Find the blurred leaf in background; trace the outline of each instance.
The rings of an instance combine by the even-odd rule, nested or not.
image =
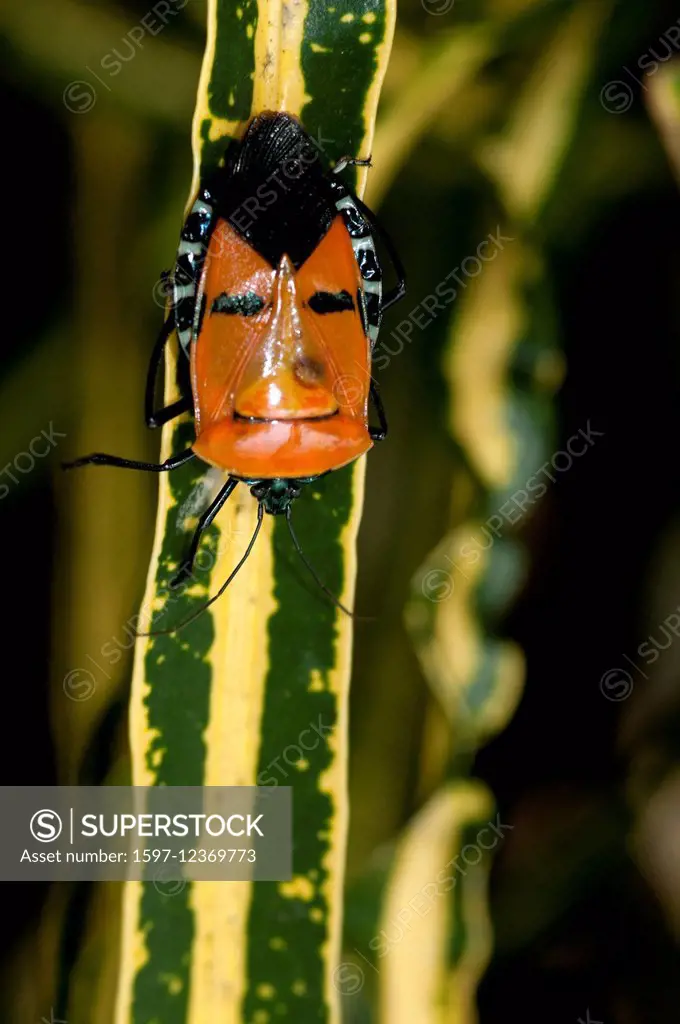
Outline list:
[[[409,298],[384,326],[376,372],[390,418],[390,440],[370,456],[359,556],[358,610],[375,621],[357,623],[354,656],[347,947],[365,952],[397,888],[382,888],[419,827],[448,827],[443,845],[461,842],[452,814],[454,786],[475,775],[513,829],[494,854],[490,899],[495,948],[477,999],[481,1024],[524,1012],[556,1022],[590,1018],[612,1024],[664,1024],[677,1016],[680,900],[676,782],[680,742],[680,646],[668,621],[680,604],[678,275],[677,98],[678,10],[668,2],[588,0],[403,0],[384,92],[368,189],[409,270]],[[0,381],[3,416],[5,554],[6,713],[0,753],[4,784],[126,779],[125,705],[131,670],[130,618],[137,612],[151,547],[156,483],[124,474],[62,482],[58,459],[96,446],[156,457],[140,417],[144,369],[162,310],[156,302],[159,274],[170,262],[191,177],[189,132],[203,44],[204,4],[175,4],[161,33],[137,32],[149,5],[32,0],[0,10],[6,148],[4,233],[12,248]],[[107,1022],[114,980],[98,971],[116,926],[117,894],[4,886],[2,1019],[32,1022],[47,1014],[73,964],[99,981],[97,1005],[82,1010],[82,1020]],[[459,587],[432,612],[441,625],[435,646],[421,644],[435,617],[407,629],[403,614],[435,553],[456,560],[451,537],[480,551],[490,535],[489,572],[464,576],[442,563]],[[490,724],[472,729],[453,690],[432,685],[434,667],[454,680],[487,648],[513,653],[514,675],[498,675]],[[525,514],[492,530],[488,518],[589,424],[603,436],[565,471],[557,470]],[[366,985],[346,999],[348,1020],[386,1020],[379,975],[365,965]],[[464,270],[484,239],[499,229],[521,242],[473,276]],[[409,974],[408,935],[399,948],[386,975]],[[48,458],[30,457],[30,443],[44,431],[55,439]],[[444,930],[457,918],[442,907],[432,918]],[[456,298],[436,288],[457,270]],[[83,934],[90,934],[90,957],[77,957]],[[492,739],[518,700],[512,722]],[[469,1020],[471,1010],[440,1019]]]

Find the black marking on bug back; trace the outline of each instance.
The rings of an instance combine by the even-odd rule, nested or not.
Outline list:
[[[330,179],[331,189],[334,197],[336,208],[342,216],[348,232],[353,239],[368,238],[372,235],[370,224],[359,209],[349,191],[339,177],[335,176]]]
[[[362,277],[366,280],[375,280],[381,278],[381,272],[374,249],[370,248],[361,248],[355,247],[355,254]]]
[[[307,304],[312,311],[318,314],[326,314],[350,310],[354,311],[354,301],[350,293],[343,289],[337,292],[318,291],[309,298]]]
[[[333,193],[320,151],[298,121],[289,114],[267,112],[253,118],[242,140],[238,154],[221,176],[217,212],[256,250],[276,268],[285,253],[297,270],[310,256],[328,231],[337,213]]]
[[[217,296],[213,301],[211,308],[211,314],[222,314],[239,315],[248,317],[258,314],[265,306],[265,301],[254,292],[250,291],[240,295],[230,295],[224,292]]]
[[[342,215],[347,231],[353,239],[365,238],[371,235],[370,226],[349,195],[348,191],[341,182],[335,180],[332,184],[337,211]]]
[[[342,211],[344,221],[352,238],[362,238],[370,235],[370,227],[355,205],[348,206]]]
[[[212,197],[209,190],[205,187],[200,189],[185,222],[181,235],[181,239],[192,243],[205,242],[208,235],[212,218]]]
[[[368,322],[373,323],[379,323],[381,314],[381,296],[378,294],[370,292],[364,292]]]

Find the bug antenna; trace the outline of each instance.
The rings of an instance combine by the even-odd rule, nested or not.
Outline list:
[[[300,558],[318,586],[332,602],[336,606],[351,618],[360,618],[342,604],[339,600],[323,582],[312,565],[307,558],[293,529],[291,518],[291,509],[289,505],[286,511],[286,519],[289,532],[295,548]]]
[[[182,629],[201,615],[214,603],[218,600],[239,572],[251,553],[256,541],[263,522],[264,510],[263,503],[258,503],[257,524],[245,552],[218,592],[193,613],[182,621],[170,628],[153,630],[146,633],[139,631],[136,635],[141,637],[145,636],[149,637],[161,635],[171,635]]]

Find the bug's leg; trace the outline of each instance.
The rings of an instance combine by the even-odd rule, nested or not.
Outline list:
[[[382,312],[398,301],[405,295],[406,289],[405,271],[395,246],[387,232],[382,227],[379,221],[368,207],[357,197],[353,196],[354,201],[383,243],[389,255],[392,265],[397,277],[397,285],[382,298],[381,308]]]
[[[69,462],[62,463],[62,468],[69,470],[90,464],[111,466],[144,471],[159,472],[170,471],[182,465],[196,456],[192,448],[189,448],[169,458],[164,463],[151,463],[127,459],[104,453],[94,453]]]
[[[340,173],[348,166],[372,167],[371,157],[365,158],[355,158],[346,155],[340,158],[332,168],[330,173],[335,174]]]
[[[370,390],[370,395],[379,419],[380,424],[379,428],[369,426],[369,433],[372,441],[380,441],[386,438],[388,431],[388,424],[383,404],[380,395],[378,385],[371,379]]]
[[[228,481],[220,491],[212,503],[202,515],[193,536],[189,552],[181,564],[179,569],[170,583],[171,588],[175,587],[192,574],[193,566],[198,550],[202,534],[212,522],[219,511],[230,496],[239,481],[233,477],[229,477]]]
[[[147,420],[147,426],[152,429],[161,427],[178,416],[191,410],[192,404],[190,398],[182,398],[153,414],[153,421]]]
[[[154,410],[154,403],[156,384],[156,379],[163,355],[165,347],[175,328],[174,312],[171,312],[162,327],[154,346],[147,375],[145,394],[145,418],[147,427],[152,428],[160,427],[182,413],[188,411],[191,407],[191,399],[187,397],[182,398],[159,410]]]

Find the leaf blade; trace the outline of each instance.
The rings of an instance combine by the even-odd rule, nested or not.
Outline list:
[[[326,604],[292,560],[284,523],[267,519],[250,561],[217,604],[178,636],[139,640],[135,655],[131,716],[134,782],[140,784],[252,785],[314,723],[322,730],[305,766],[286,767],[297,787],[295,877],[291,883],[230,884],[193,883],[170,898],[133,882],[127,885],[117,1024],[153,1022],[161,1006],[163,1023],[256,1020],[274,1008],[278,1019],[338,1021],[339,1005],[331,974],[340,948],[342,882],[347,824],[346,775],[351,623]],[[193,126],[195,191],[202,172],[216,165],[225,143],[261,105],[299,114],[311,135],[328,142],[330,158],[370,147],[377,102],[394,26],[394,4],[383,8],[372,0],[344,6],[339,14],[345,58],[362,47],[363,78],[354,76],[340,111],[318,60],[339,57],[316,40],[335,38],[322,5],[247,4],[210,0],[206,51]],[[357,464],[313,485],[296,507],[296,527],[306,551],[331,589],[351,605],[356,570],[355,543],[363,496],[364,464]],[[207,539],[208,570],[192,588],[172,599],[166,622],[181,620],[226,578],[254,527],[257,504],[243,485],[221,512]],[[181,555],[187,532],[180,510],[200,481],[191,465],[159,481],[159,513],[144,608],[161,607],[160,597]],[[189,424],[163,430],[163,458],[192,442]],[[358,42],[363,32],[340,17],[353,11],[374,16],[372,41]],[[174,400],[174,354],[169,354],[166,400]],[[283,934],[270,936],[272,919],[278,921]],[[276,60],[265,60],[273,45],[278,47]]]

